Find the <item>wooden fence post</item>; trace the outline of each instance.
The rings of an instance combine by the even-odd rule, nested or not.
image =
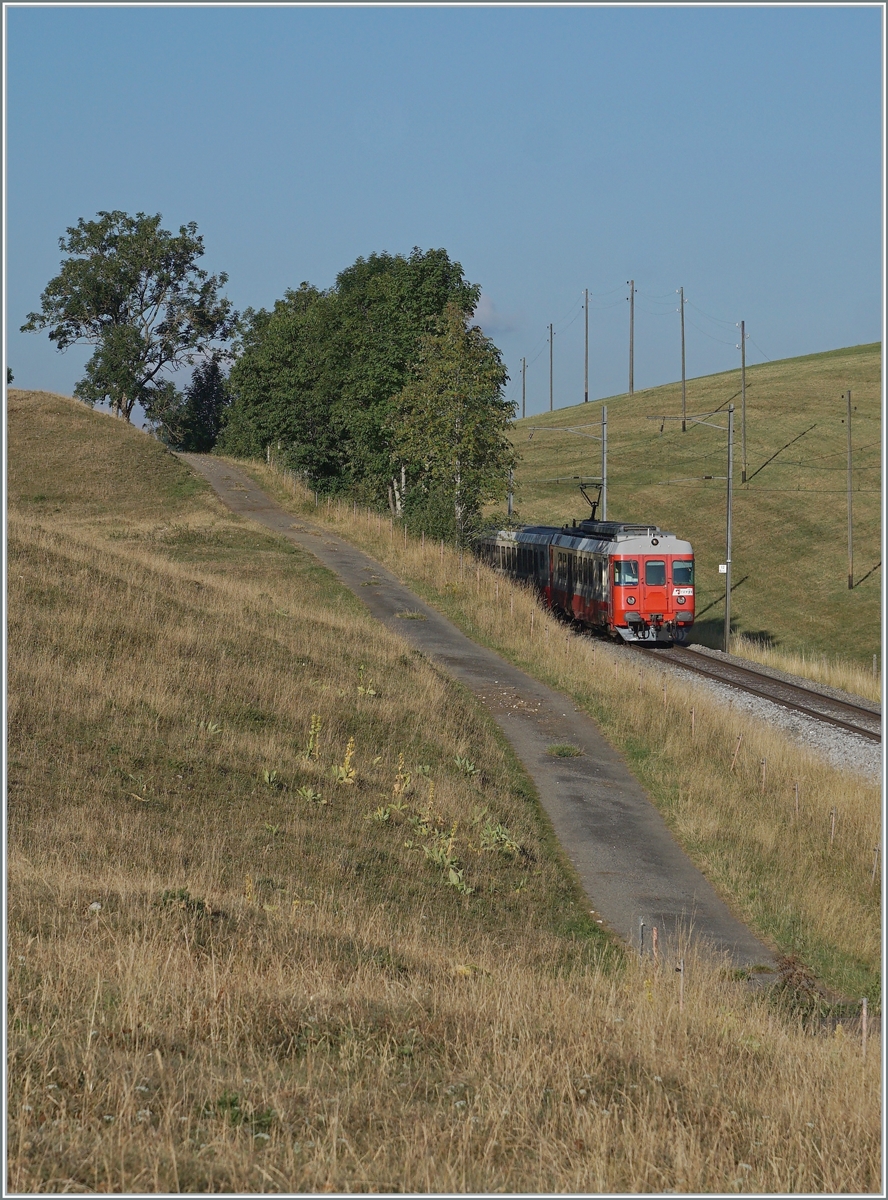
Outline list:
[[[737,743],[732,760],[730,771],[733,772],[734,770],[742,741],[742,733],[738,735]]]
[[[861,1002],[861,1024],[862,1046],[862,1056],[865,1060],[867,1047],[868,1005],[868,1001],[865,996]]]

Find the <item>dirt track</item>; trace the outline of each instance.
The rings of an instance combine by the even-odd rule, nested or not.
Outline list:
[[[530,677],[489,650],[473,642],[375,560],[323,528],[287,512],[267,496],[251,478],[229,464],[208,456],[181,454],[181,458],[208,480],[226,507],[301,546],[332,570],[382,624],[433,660],[486,704],[535,784],[556,835],[573,864],[597,917],[626,943],[638,948],[642,921],[648,943],[652,926],[657,926],[666,954],[682,929],[739,965],[774,965],[774,956],[732,913],[678,845],[645,792],[590,718],[576,709],[573,701]],[[560,760],[546,753],[549,745],[571,743],[585,751],[581,757]],[[396,615],[408,610],[421,612],[425,620],[401,620]],[[379,586],[363,588],[371,573]]]

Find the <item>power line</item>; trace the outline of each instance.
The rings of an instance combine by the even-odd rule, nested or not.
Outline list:
[[[582,305],[568,325],[561,329],[555,330],[556,333],[562,333],[566,332],[579,317],[582,311]]]
[[[715,337],[696,325],[688,319],[688,324],[689,324],[700,332],[705,336],[716,342],[736,348],[736,343],[732,341],[727,341]]]
[[[728,321],[715,317],[711,316],[697,306],[692,301],[688,300],[686,302],[705,318],[717,323],[723,324],[728,326],[735,327],[737,323],[734,321]]]
[[[595,304],[591,306],[597,311],[604,311],[622,304],[623,298],[610,304],[602,305]]]

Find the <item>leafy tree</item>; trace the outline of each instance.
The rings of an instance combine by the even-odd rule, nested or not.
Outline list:
[[[181,227],[177,236],[160,227],[161,215],[98,212],[96,221],[79,220],[60,241],[60,249],[69,256],[41,295],[41,312],[30,313],[22,332],[45,329],[61,351],[76,343],[88,343],[96,348],[74,393],[88,404],[107,403],[129,422],[135,404],[140,403],[148,415],[168,410],[173,402],[173,386],[164,373],[193,363],[215,345],[231,338],[237,317],[229,301],[218,294],[228,279],[225,274],[210,275],[195,264],[205,251],[194,221]]]
[[[515,453],[506,436],[515,408],[502,394],[508,377],[499,351],[477,326],[467,327],[465,316],[457,304],[448,304],[435,332],[422,337],[419,358],[408,382],[392,402],[390,420],[393,461],[403,464],[408,496],[407,506],[443,521],[442,503],[448,507],[457,539],[462,543],[472,531],[484,502],[504,496]]]
[[[336,297],[304,283],[275,303],[273,311],[247,311],[241,324],[239,353],[230,375],[232,402],[218,446],[230,454],[262,454],[268,445],[280,443],[284,460],[323,489],[335,489],[348,473],[349,421],[341,396],[343,369],[338,357]]]
[[[468,316],[476,305],[481,289],[465,280],[460,263],[452,262],[444,249],[423,251],[415,247],[409,256],[376,253],[360,259],[337,276],[335,287],[323,292],[305,283],[276,303],[272,312],[248,312],[242,322],[240,352],[231,374],[232,404],[219,445],[232,453],[251,453],[280,442],[282,458],[322,490],[345,490],[368,503],[384,502],[391,481],[390,404],[407,380],[419,352],[421,337],[432,330],[449,301]]]
[[[14,380],[14,376],[10,367],[7,367],[7,384],[11,384]]]
[[[229,400],[226,378],[222,371],[218,354],[195,366],[190,384],[183,395],[171,386],[167,405],[153,408],[153,420],[159,430],[162,440],[177,449],[197,453],[208,453],[216,444]]]

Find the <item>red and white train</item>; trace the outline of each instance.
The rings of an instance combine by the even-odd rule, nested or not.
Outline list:
[[[694,621],[694,558],[691,544],[655,526],[605,521],[585,520],[561,527],[527,526],[498,531],[477,542],[478,555],[493,566],[536,587],[547,606],[584,626],[617,635],[630,642],[661,644],[685,641]]]

